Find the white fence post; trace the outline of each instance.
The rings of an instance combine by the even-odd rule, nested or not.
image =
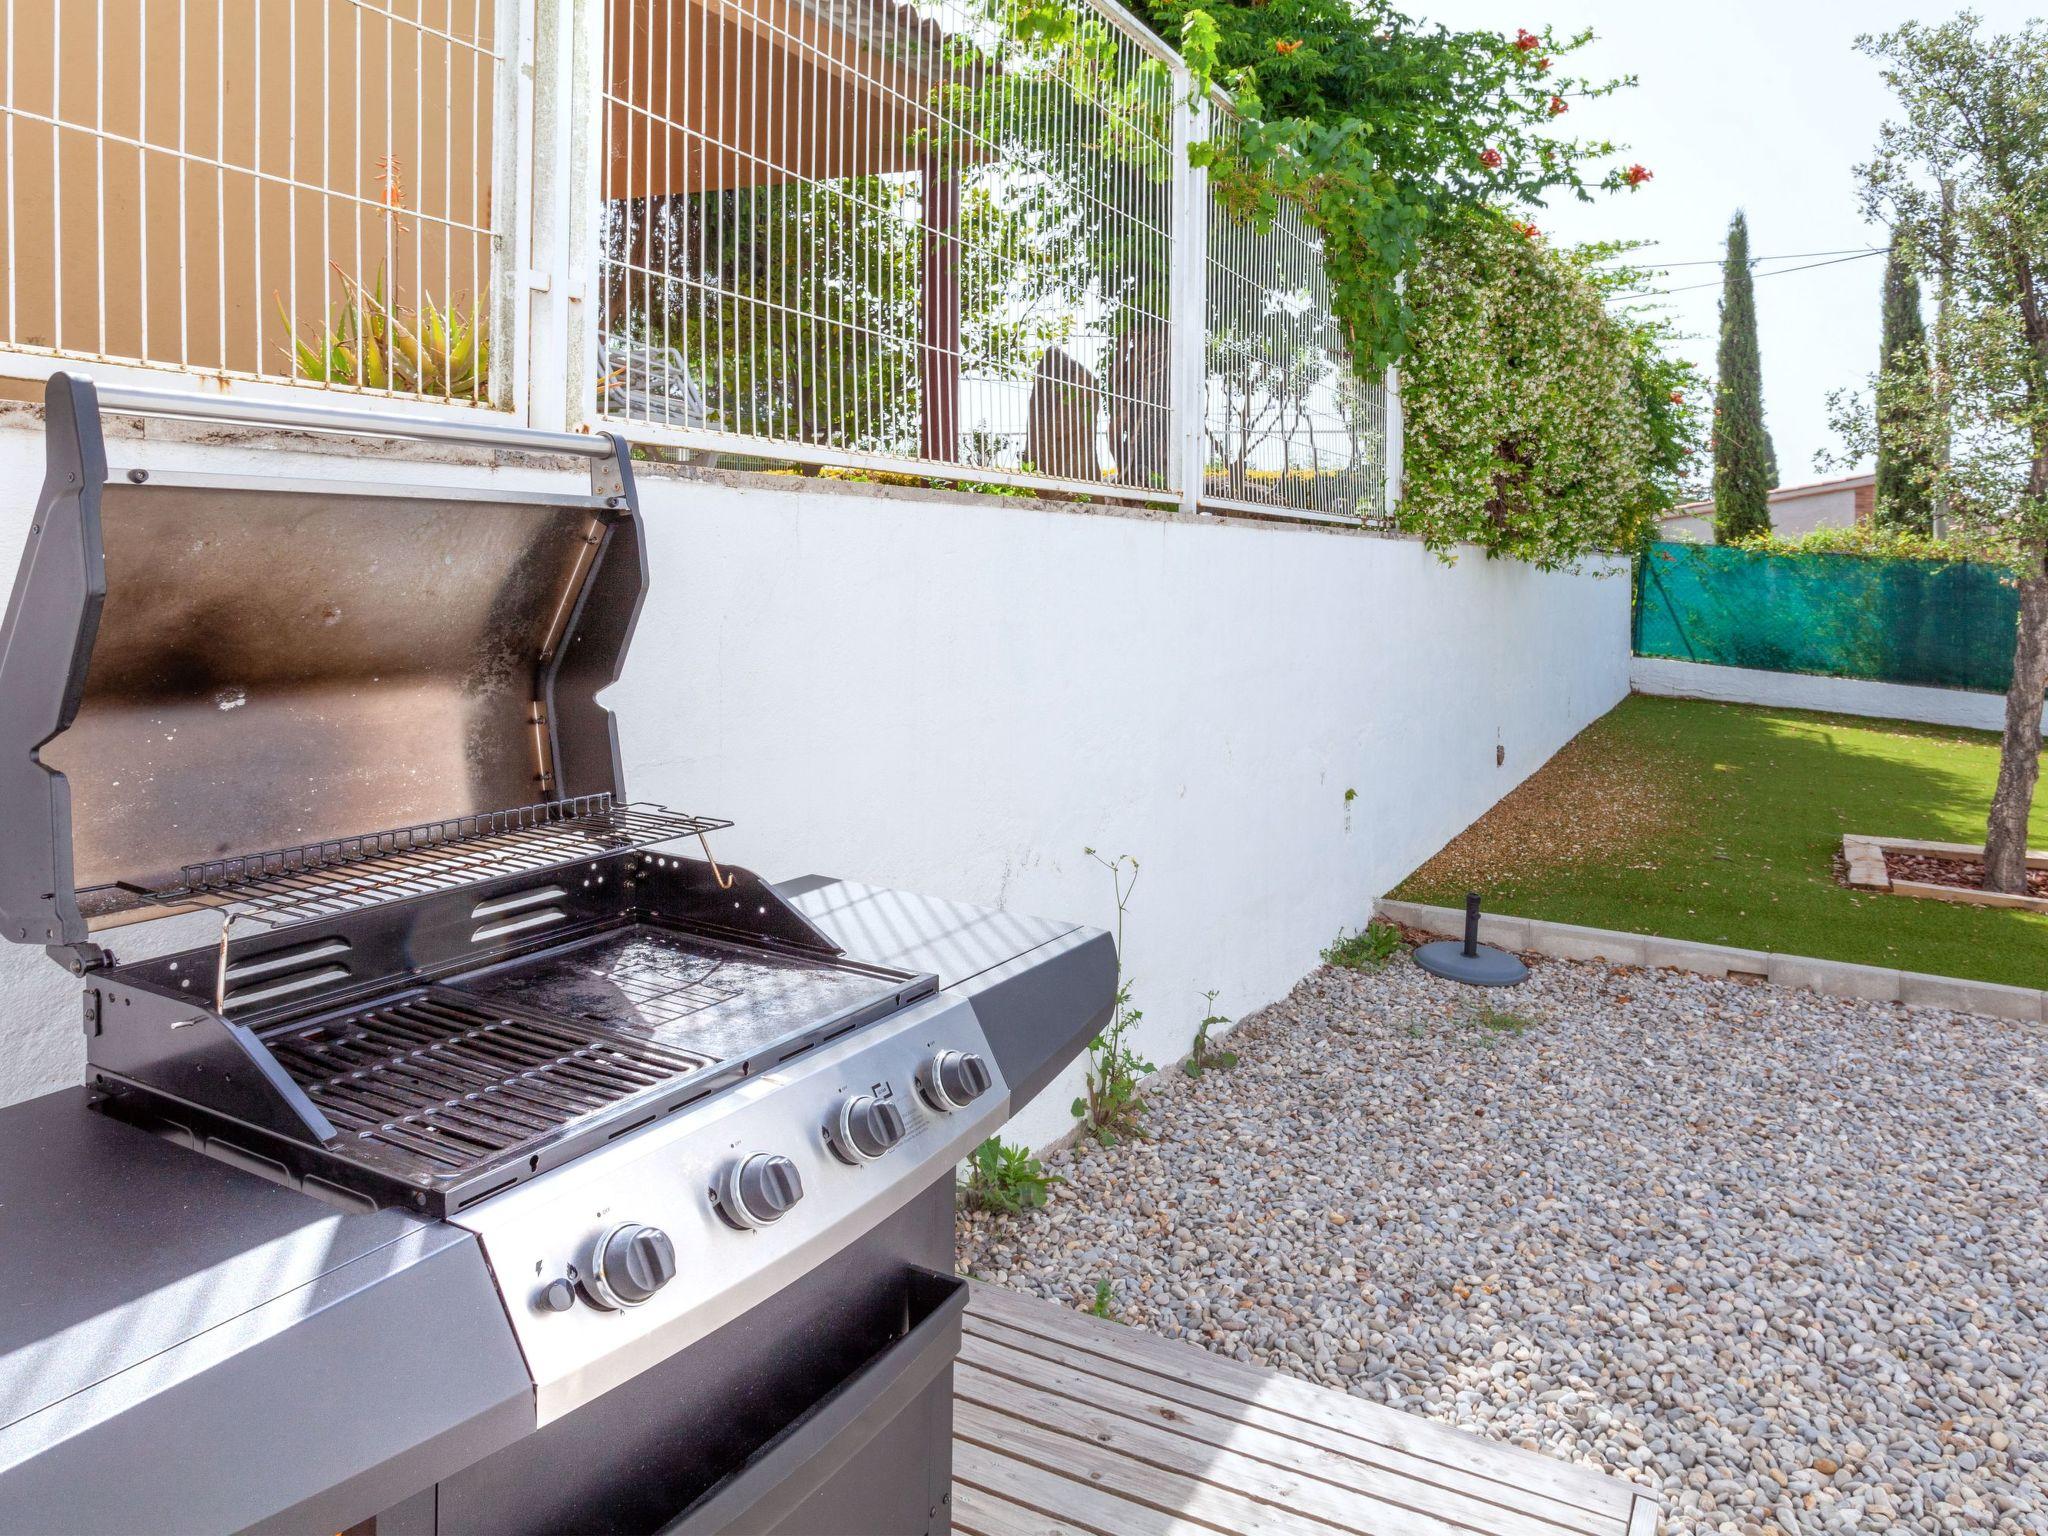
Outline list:
[[[511,411],[519,421],[529,422],[529,334],[525,274],[530,265],[534,179],[533,151],[536,0],[497,0],[496,31],[500,49],[494,114],[492,203],[495,228],[490,290],[491,386],[494,404]]]
[[[576,21],[570,66],[572,125],[568,143],[569,161],[560,189],[567,202],[564,260],[565,293],[562,304],[565,426],[571,430],[596,423],[601,340],[599,336],[603,274],[602,245],[607,204],[603,162],[606,112],[607,25],[613,9],[607,0],[575,0]]]
[[[523,376],[526,423],[542,429],[575,429],[589,418],[584,393],[595,391],[587,336],[576,334],[596,251],[579,248],[591,235],[596,190],[586,160],[593,154],[600,97],[592,90],[602,46],[603,6],[595,0],[532,1],[532,50],[521,83],[522,97],[531,103],[525,122],[530,170],[520,225],[525,238],[525,257],[515,263],[516,306],[525,323]]]
[[[1385,403],[1384,422],[1385,440],[1383,455],[1385,485],[1384,492],[1385,513],[1390,521],[1396,516],[1401,498],[1404,457],[1404,412],[1398,368],[1390,364],[1385,371]]]
[[[1171,249],[1172,381],[1171,397],[1178,463],[1180,509],[1193,515],[1201,510],[1206,464],[1206,363],[1208,260],[1208,171],[1189,165],[1188,148],[1208,134],[1209,104],[1192,99],[1192,75],[1183,65],[1173,70],[1175,104],[1172,143],[1174,190]]]

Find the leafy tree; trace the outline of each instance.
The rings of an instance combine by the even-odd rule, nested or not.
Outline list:
[[[1931,431],[1912,418],[1927,397],[1930,364],[1914,252],[1896,230],[1890,244],[1884,279],[1879,366],[1874,376],[1876,460],[1875,519],[1881,526],[1927,535],[1933,532],[1932,483],[1939,464]]]
[[[1933,487],[1951,529],[2006,547],[2018,570],[2018,618],[2012,683],[2007,696],[2000,769],[1987,821],[1985,886],[2008,894],[2024,890],[2027,825],[2039,772],[2044,691],[2048,691],[2048,274],[2048,27],[2037,21],[2011,32],[1986,34],[1976,16],[1967,12],[1939,26],[1913,22],[1858,42],[1898,97],[1902,114],[1882,127],[1871,163],[1861,167],[1866,213],[1891,222],[1920,249],[1943,251],[1950,292],[1945,292],[1947,377],[1933,379],[1919,398],[1931,408],[1911,417],[1915,451],[1939,454]]]
[[[1713,441],[1713,495],[1716,538],[1723,543],[1770,530],[1768,495],[1775,478],[1774,451],[1764,427],[1759,353],[1747,217],[1739,210],[1730,222],[1724,268]]]

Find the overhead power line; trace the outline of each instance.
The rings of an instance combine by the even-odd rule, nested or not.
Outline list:
[[[1705,266],[1726,266],[1725,258],[1704,259],[1668,262],[1664,261],[1638,261],[1629,252],[1598,259],[1603,262],[1618,262],[1641,266],[1650,270],[1665,270],[1680,267]],[[1876,254],[1882,248],[1866,247],[1792,253],[1748,258],[1751,266],[1763,262],[1849,255]]]
[[[1805,265],[1752,274],[1758,279],[1801,272],[1856,261],[1887,254],[1883,249],[1873,249],[1838,257],[1832,260],[1810,262]],[[1721,281],[1717,280],[1665,289],[1653,288],[1631,290],[1622,296],[1665,296],[1721,286]]]

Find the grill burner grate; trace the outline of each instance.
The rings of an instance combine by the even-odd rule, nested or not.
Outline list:
[[[416,995],[265,1037],[265,1045],[336,1126],[362,1141],[386,1146],[435,1177],[457,1174],[489,1162],[610,1104],[707,1067],[711,1059],[662,1046],[601,1023],[546,1019],[480,1004],[462,995],[432,987]]]
[[[185,867],[180,884],[151,893],[149,900],[160,905],[198,904],[274,927],[322,919],[388,902],[453,889],[504,876],[543,872],[604,855],[731,827],[728,820],[691,816],[648,805],[618,805],[605,793],[430,823]]]

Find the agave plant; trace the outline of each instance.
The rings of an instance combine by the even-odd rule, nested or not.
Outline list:
[[[289,349],[297,377],[319,382],[406,390],[428,395],[475,398],[484,394],[488,372],[489,342],[481,312],[456,302],[443,309],[423,292],[415,309],[396,308],[386,299],[384,270],[380,267],[374,286],[369,289],[337,268],[345,296],[332,317],[309,330],[296,328],[280,297],[277,310],[291,341]]]

